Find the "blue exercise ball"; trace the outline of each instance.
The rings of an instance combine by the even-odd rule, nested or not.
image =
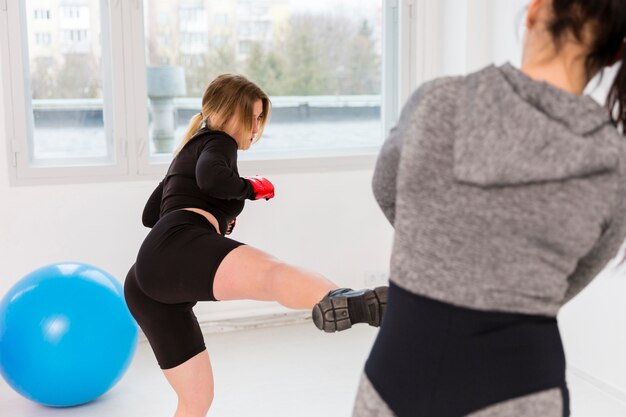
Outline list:
[[[122,287],[118,281],[106,272],[96,267],[80,263],[58,263],[38,269],[23,278],[9,290],[0,303],[0,373],[11,387],[26,398],[47,406],[66,407],[87,403],[105,393],[122,377],[132,359],[136,346],[138,332],[136,323],[129,312],[124,299]]]

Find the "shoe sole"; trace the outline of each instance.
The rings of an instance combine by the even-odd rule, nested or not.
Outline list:
[[[317,328],[326,332],[331,333],[344,330],[351,328],[353,324],[350,318],[348,306],[348,297],[339,296],[333,297],[326,297],[314,306],[312,313],[313,321]],[[370,326],[379,327],[386,308],[387,301],[388,287],[378,287],[373,290],[367,290],[359,297],[363,297],[366,304],[369,315],[367,322]]]

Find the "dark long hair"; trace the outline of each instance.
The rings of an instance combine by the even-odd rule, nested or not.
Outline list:
[[[586,58],[586,68],[588,76],[618,60],[622,62],[614,82],[609,92],[606,105],[616,126],[621,126],[624,134],[626,135],[626,53],[623,48],[626,40],[626,0],[553,0],[553,10],[554,18],[548,27],[557,45],[569,31],[582,43],[585,29],[591,26],[593,33],[593,38],[590,51]]]

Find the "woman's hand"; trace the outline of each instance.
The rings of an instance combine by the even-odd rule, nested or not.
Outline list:
[[[246,177],[245,179],[250,182],[253,188],[254,194],[254,200],[262,199],[263,198],[267,200],[274,198],[275,194],[274,186],[269,180],[264,177],[260,176]]]

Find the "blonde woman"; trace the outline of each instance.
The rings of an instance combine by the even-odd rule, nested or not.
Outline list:
[[[186,134],[163,180],[149,198],[143,213],[143,225],[152,228],[139,250],[136,263],[130,270],[125,281],[125,296],[130,310],[145,334],[166,377],[178,396],[178,406],[175,417],[205,416],[212,402],[214,385],[211,365],[200,328],[192,309],[198,301],[237,300],[243,299],[276,301],[287,307],[297,309],[313,309],[315,324],[321,329],[331,332],[348,328],[361,321],[378,327],[386,304],[386,287],[361,291],[339,288],[326,278],[286,264],[259,250],[226,237],[233,230],[236,216],[244,209],[244,201],[274,198],[274,185],[264,177],[241,178],[237,166],[237,151],[249,149],[261,136],[271,109],[270,99],[259,87],[240,75],[225,74],[218,77],[208,85],[202,99],[202,111],[192,118]]]

